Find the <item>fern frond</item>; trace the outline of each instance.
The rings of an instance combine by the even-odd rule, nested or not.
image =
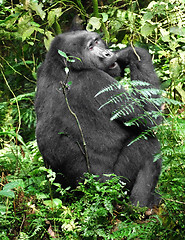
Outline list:
[[[150,137],[152,133],[153,136],[154,134],[152,129],[149,129],[143,132],[128,144],[127,146],[129,146],[135,142],[141,139],[147,140],[149,135]]]
[[[104,88],[95,95],[94,97],[96,97],[103,93],[113,91],[116,89],[120,89],[123,87],[117,82],[114,83]]]
[[[112,121],[121,117],[121,116],[125,116],[130,114],[130,113],[134,112],[134,109],[133,104],[129,104],[128,106],[121,106],[123,107],[118,110],[116,110],[113,112],[113,116],[109,119]]]
[[[129,82],[131,83],[130,84],[134,87],[143,86],[141,87],[146,86],[150,86],[151,84],[147,82],[137,80],[133,80]]]
[[[162,96],[163,103],[165,103],[171,105],[171,104],[176,105],[182,106],[184,104],[181,102],[176,100],[163,97]]]
[[[155,162],[161,158],[162,158],[162,153],[158,153],[154,155],[154,159],[153,162]]]
[[[144,88],[137,91],[139,92],[139,93],[143,95],[143,96],[147,98],[155,95],[159,95],[161,93],[160,90],[153,88]]]
[[[150,102],[157,107],[157,106],[160,107],[164,102],[163,98],[151,98],[147,100],[149,101],[147,102]]]
[[[113,102],[112,99],[110,99],[105,103],[103,104],[97,109],[100,110],[105,106]]]
[[[152,124],[153,125],[155,125],[155,121],[152,120],[154,120],[158,118],[158,117],[163,115],[162,112],[158,111],[145,111],[145,113],[138,116],[124,123],[127,126],[138,126],[139,128],[139,123],[144,122],[145,122],[147,118]],[[134,112],[134,104],[131,104],[127,106],[122,106],[122,108],[113,112],[113,115],[110,120],[112,121],[119,118],[123,116],[129,115],[130,113]]]
[[[123,92],[123,93],[118,94],[110,97],[107,102],[100,106],[99,110],[105,106],[111,103],[115,103],[116,104],[123,101],[123,97],[126,101],[129,99],[129,95],[127,93]]]
[[[126,116],[134,112],[135,106],[139,106],[142,112],[143,109],[143,114],[140,114],[140,116],[137,116],[124,125],[130,126],[134,125],[139,126],[139,123],[145,124],[145,122],[149,120],[154,126],[156,121],[159,116],[163,116],[161,111],[160,106],[165,103],[169,105],[174,104],[172,105],[177,105],[181,106],[183,104],[176,100],[165,98],[167,97],[158,97],[162,95],[165,95],[165,91],[160,90],[152,87],[151,83],[135,80],[133,80],[126,84],[130,86],[128,86],[126,91],[124,91],[125,87],[118,83],[114,83],[107,87],[103,89],[98,93],[97,93],[95,97],[105,92],[113,91],[114,90],[123,88],[123,92],[109,98],[107,102],[102,105],[99,109],[100,109],[107,105],[111,103],[118,104],[116,103],[121,103],[122,105],[112,113],[111,121],[119,118],[123,116]],[[147,105],[151,103],[156,111],[147,111]]]
[[[147,112],[152,118],[156,119],[160,116],[163,116],[163,113],[160,111],[149,111],[151,112]]]

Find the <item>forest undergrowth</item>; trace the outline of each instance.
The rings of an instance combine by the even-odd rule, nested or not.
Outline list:
[[[181,0],[145,1],[103,1],[72,1],[66,0],[42,1],[15,1],[1,0],[0,5],[0,105],[0,234],[0,239],[6,240],[37,239],[83,239],[101,239],[121,240],[131,239],[163,240],[184,239],[185,231],[185,110],[185,2]],[[129,202],[127,190],[115,174],[106,183],[100,183],[97,176],[86,174],[84,183],[80,184],[75,190],[68,188],[64,189],[54,181],[56,174],[45,167],[35,139],[35,123],[34,100],[36,84],[36,73],[54,36],[69,29],[71,23],[76,14],[80,16],[82,25],[89,31],[95,31],[101,34],[108,45],[113,49],[123,48],[129,45],[146,48],[150,52],[157,73],[161,81],[162,95],[164,100],[163,109],[163,124],[155,129],[161,144],[161,154],[153,159],[162,157],[163,161],[162,170],[157,188],[161,195],[161,204],[153,209],[133,207]],[[129,84],[129,73],[127,69],[126,76],[120,81],[124,85]]]

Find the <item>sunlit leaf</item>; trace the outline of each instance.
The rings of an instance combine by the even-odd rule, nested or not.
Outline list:
[[[141,28],[141,34],[145,37],[150,36],[148,35],[152,34],[153,30],[155,29],[155,25],[150,24],[149,22],[145,22],[145,23]]]
[[[26,40],[26,38],[29,38],[35,30],[35,27],[31,27],[29,28],[25,31],[23,33],[22,37],[22,41]]]
[[[162,39],[164,42],[169,42],[170,40],[170,35],[169,31],[165,30],[167,29],[161,28],[160,27],[160,31]]]
[[[108,20],[108,14],[104,13],[101,13],[102,17],[102,21],[105,22]]]
[[[182,102],[185,103],[185,91],[183,89],[183,85],[184,84],[180,83],[175,87],[178,92],[180,95],[182,99]]]
[[[67,59],[68,59],[68,57],[65,52],[64,52],[60,50],[58,50],[58,53],[63,57]]]
[[[46,15],[45,11],[42,10],[43,6],[43,4],[42,3],[38,4],[38,3],[34,1],[35,2],[32,1],[30,5],[31,9],[35,11],[41,18],[43,21]]]
[[[46,200],[42,202],[45,204],[45,205],[50,207],[51,208],[58,208],[62,206],[62,201],[60,199],[56,198],[51,200]]]
[[[44,40],[44,44],[47,50],[49,50],[50,45],[54,37],[52,32],[50,31],[46,31],[45,34]]]
[[[56,17],[55,13],[52,9],[48,14],[47,20],[48,19],[49,26],[52,26],[54,24]]]
[[[100,29],[101,25],[100,18],[95,17],[91,17],[93,18],[90,18],[86,28],[88,32],[89,31],[95,31],[96,28],[97,30]]]
[[[153,13],[151,12],[146,12],[143,17],[143,18],[145,21],[150,20],[153,18]]]
[[[1,190],[0,192],[0,196],[6,197],[9,198],[15,198],[15,194],[14,193],[12,190]]]

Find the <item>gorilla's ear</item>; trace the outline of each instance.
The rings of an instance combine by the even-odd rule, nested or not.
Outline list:
[[[57,35],[59,36],[56,36],[52,42],[49,50],[46,56],[46,60],[52,64],[57,64],[61,66],[65,66],[65,61],[66,59],[60,55],[58,51],[61,49],[65,52],[63,49],[63,38],[62,40],[61,35]]]
[[[77,14],[73,19],[70,27],[69,31],[73,31],[84,30],[83,21]]]

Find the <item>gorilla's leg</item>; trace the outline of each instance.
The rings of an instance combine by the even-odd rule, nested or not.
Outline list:
[[[120,154],[119,158],[115,166],[114,171],[116,175],[122,176],[128,179],[127,187],[130,191],[131,196],[130,197],[131,202],[136,206],[137,204],[141,207],[145,206],[150,207],[154,205],[158,205],[159,201],[159,196],[155,192],[155,188],[160,174],[161,168],[161,158],[154,162],[154,155],[160,152],[160,144],[155,137],[149,136],[147,140],[143,139],[138,140],[135,142],[129,145],[129,141],[125,146]]]
[[[151,207],[159,204],[160,197],[159,196],[156,192],[155,194],[155,187],[157,183],[160,172],[161,165],[159,160],[156,162],[146,162],[146,163],[143,168],[139,171],[137,176],[136,181],[131,192],[131,196],[130,199],[134,206],[135,205],[136,207],[137,203],[140,207],[142,207],[146,206]]]

